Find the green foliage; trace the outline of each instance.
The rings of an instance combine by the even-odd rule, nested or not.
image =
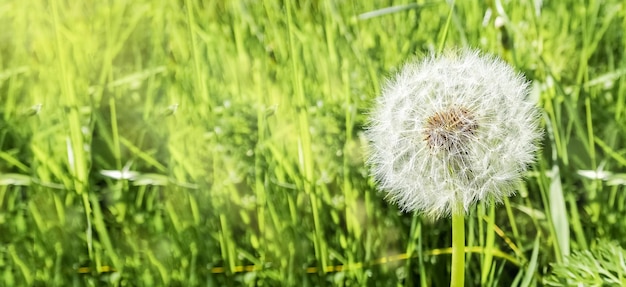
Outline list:
[[[601,241],[590,250],[580,250],[576,251],[563,262],[553,264],[551,275],[544,280],[546,284],[552,286],[626,286],[626,250],[622,249],[619,245],[613,242]]]
[[[623,176],[626,165],[626,36],[624,1],[457,1],[452,14],[447,1],[238,1],[150,0],[22,1],[0,1],[0,259],[0,286],[197,286],[201,285],[288,286],[346,285],[350,286],[449,285],[451,232],[449,220],[432,221],[398,211],[374,188],[363,160],[367,149],[362,134],[369,109],[385,78],[409,58],[420,57],[435,49],[446,34],[446,47],[470,46],[500,56],[533,81],[533,98],[543,108],[546,131],[540,159],[518,189],[519,195],[494,206],[476,205],[466,219],[466,281],[468,286],[533,286],[541,283],[549,268],[567,261],[570,250],[584,250],[598,238],[625,244],[626,193]]]

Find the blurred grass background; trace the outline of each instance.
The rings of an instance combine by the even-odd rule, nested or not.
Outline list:
[[[575,284],[566,272],[551,274],[570,262],[570,253],[594,249],[600,240],[612,242],[615,251],[626,244],[626,110],[626,15],[623,1],[457,1],[454,7],[446,1],[194,1],[190,0],[30,1],[9,0],[0,2],[0,285],[7,286],[205,286],[239,285],[244,286],[444,286],[450,283],[450,221],[432,222],[397,210],[376,189],[363,162],[367,146],[362,133],[373,98],[379,94],[381,84],[403,63],[433,51],[447,30],[446,47],[474,47],[500,56],[533,81],[533,94],[544,111],[545,138],[539,160],[516,195],[500,205],[476,206],[467,218],[467,286],[522,286]],[[626,270],[614,276],[626,286]]]

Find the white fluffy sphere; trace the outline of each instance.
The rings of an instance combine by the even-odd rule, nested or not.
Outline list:
[[[405,211],[417,211],[435,218],[449,215],[453,212],[466,212],[473,203],[490,197],[499,202],[503,197],[512,195],[528,165],[534,162],[538,139],[541,133],[538,127],[538,110],[535,104],[528,99],[528,82],[505,62],[492,56],[483,55],[474,50],[460,50],[406,64],[396,76],[388,81],[372,112],[366,134],[370,144],[369,165],[380,188],[386,191],[390,200],[396,203]]]

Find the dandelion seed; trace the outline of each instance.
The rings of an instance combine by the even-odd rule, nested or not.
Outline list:
[[[370,124],[366,132],[371,148],[369,160],[373,175],[382,190],[386,190],[389,200],[396,203],[405,211],[417,211],[436,218],[449,215],[454,212],[467,212],[472,203],[492,197],[497,202],[514,193],[522,173],[534,160],[537,140],[541,134],[538,128],[538,109],[528,98],[528,82],[503,61],[472,50],[460,50],[436,57],[432,56],[419,62],[406,64],[397,75],[386,84],[370,118]],[[465,210],[454,210],[459,205]]]

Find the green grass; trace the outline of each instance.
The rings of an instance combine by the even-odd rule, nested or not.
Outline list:
[[[97,286],[221,286],[225,285],[262,286],[444,286],[450,284],[451,220],[432,222],[415,215],[400,213],[373,185],[364,162],[366,147],[363,131],[369,109],[384,82],[403,62],[424,56],[444,42],[446,47],[473,47],[499,55],[533,81],[533,93],[544,112],[545,136],[539,158],[517,195],[496,206],[477,205],[466,219],[466,286],[540,286],[548,276],[554,285],[572,260],[594,256],[568,256],[595,247],[599,241],[612,241],[626,247],[626,42],[626,8],[621,1],[542,1],[501,1],[457,1],[452,12],[447,1],[193,1],[189,0],[125,1],[8,1],[0,2],[0,276],[0,286]],[[504,26],[495,26],[498,14]]]

